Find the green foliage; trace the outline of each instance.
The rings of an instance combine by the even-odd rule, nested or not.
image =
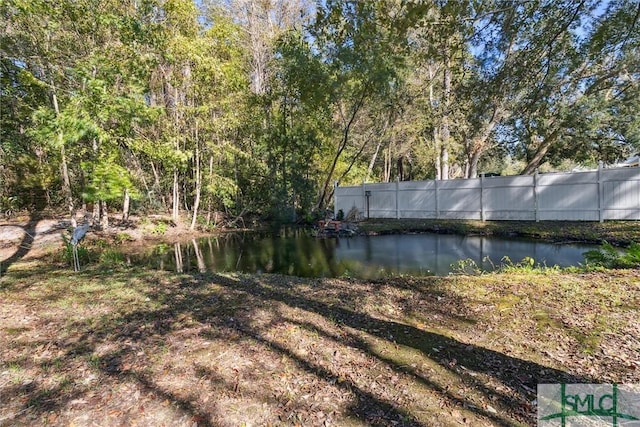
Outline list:
[[[482,270],[473,259],[463,259],[451,264],[451,268],[452,274],[469,275],[478,275],[482,273]]]
[[[583,254],[587,267],[622,268],[631,268],[640,267],[640,244],[636,243],[632,243],[628,248],[617,248],[606,242],[602,244],[600,249],[587,251]]]
[[[94,165],[88,162],[83,165],[87,170],[89,177],[88,184],[82,198],[88,201],[95,202],[100,200],[109,201],[119,200],[122,196],[125,190],[129,190],[129,193],[132,199],[137,199],[139,195],[133,185],[127,170],[115,162],[104,161]]]
[[[70,266],[73,266],[73,247],[67,237],[63,235],[64,245],[62,251],[62,260]],[[81,266],[90,263],[93,259],[93,253],[87,248],[78,244],[76,247],[79,261]]]
[[[123,253],[119,250],[111,248],[105,248],[100,252],[99,263],[106,266],[111,266],[122,265],[126,264],[126,259]]]
[[[11,212],[12,212],[18,209],[18,198],[15,196],[3,196],[1,197],[0,198],[0,212],[6,213]]]
[[[536,263],[535,259],[527,256],[520,261],[514,263],[508,256],[504,256],[501,260],[500,265],[495,265],[487,256],[483,261],[490,263],[492,267],[492,271],[503,273],[517,273],[546,274],[559,271],[560,267],[556,265],[550,267],[543,264]],[[484,270],[472,259],[462,259],[451,265],[454,274],[459,274],[474,275],[483,274]]]
[[[220,203],[218,204],[226,209],[230,209],[234,207],[235,202],[238,190],[236,183],[230,178],[216,174],[212,174],[209,178],[209,183],[205,188],[206,193]]]
[[[153,234],[159,235],[163,235],[167,232],[168,228],[168,224],[166,222],[160,221],[159,221],[152,227],[151,232]]]
[[[115,240],[116,244],[121,244],[126,242],[130,242],[136,240],[128,233],[124,232],[120,232],[115,236]]]
[[[172,203],[191,210],[199,193],[201,208],[290,220],[312,216],[329,204],[332,182],[359,183],[364,179],[380,180],[432,178],[445,150],[450,159],[451,176],[474,173],[478,166],[511,172],[530,172],[537,168],[616,161],[640,149],[639,90],[637,67],[640,38],[636,4],[629,0],[614,1],[601,8],[596,1],[529,2],[513,8],[494,2],[400,2],[388,0],[332,0],[318,3],[315,17],[307,16],[305,6],[279,2],[252,2],[252,9],[234,7],[234,2],[196,2],[185,0],[131,2],[77,0],[43,1],[6,0],[0,3],[0,12],[8,25],[0,36],[3,53],[0,63],[0,197],[20,207],[59,207],[80,199],[105,201],[118,206],[125,190],[137,201],[135,208],[165,212]],[[175,177],[180,194],[170,202]]]
[[[552,266],[536,263],[535,259],[531,257],[525,257],[520,262],[514,263],[510,258],[506,256],[502,258],[498,271],[503,272],[535,273],[540,274],[558,271],[560,267],[556,265]]]

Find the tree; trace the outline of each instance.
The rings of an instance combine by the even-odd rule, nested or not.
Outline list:
[[[402,59],[395,47],[394,21],[387,19],[399,11],[393,9],[393,2],[379,2],[367,1],[357,2],[336,0],[326,2],[323,8],[318,10],[314,28],[312,32],[321,60],[327,64],[330,85],[327,89],[331,95],[333,114],[334,142],[327,158],[329,162],[321,188],[317,204],[317,209],[321,209],[326,205],[330,187],[338,163],[347,149],[355,149],[355,156],[352,162],[358,159],[363,148],[350,147],[352,140],[351,133],[369,103],[380,102],[394,89],[396,78],[396,63]]]

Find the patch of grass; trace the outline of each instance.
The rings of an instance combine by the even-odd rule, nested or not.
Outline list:
[[[110,248],[107,248],[100,252],[99,260],[100,264],[106,265],[111,267],[115,265],[122,265],[126,264],[126,259],[124,254],[122,251]]]
[[[516,295],[508,294],[503,296],[502,296],[497,300],[495,305],[497,310],[500,312],[511,312],[518,303],[520,301],[520,297]]]
[[[562,326],[561,322],[558,321],[550,316],[550,315],[547,311],[542,309],[537,309],[533,314],[533,319],[535,319],[538,330],[543,330],[550,327],[555,328],[561,328]]]
[[[4,329],[4,332],[9,335],[13,335],[13,336],[22,334],[23,332],[31,330],[29,329],[31,328],[21,327],[9,327]]]
[[[27,374],[26,370],[22,366],[22,364],[14,361],[8,363],[7,368],[11,384],[22,384],[27,378]]]
[[[549,274],[561,271],[562,269],[556,265],[550,267],[544,264],[536,263],[535,259],[531,257],[526,257],[518,262],[513,262],[508,256],[504,256],[501,260],[499,265],[495,265],[487,256],[484,260],[492,265],[493,272],[506,273],[519,273],[542,274]],[[479,275],[486,272],[471,259],[464,259],[452,264],[451,267],[453,274],[472,275]],[[580,269],[582,272],[584,269]]]
[[[121,244],[126,242],[130,242],[135,240],[129,233],[123,232],[119,232],[115,237],[114,239],[116,244]]]
[[[18,414],[15,423],[29,424],[55,410],[62,425],[77,419],[112,419],[114,423],[179,425],[184,420],[202,419],[213,425],[277,425],[295,419],[302,425],[344,425],[352,421],[372,425],[434,425],[443,413],[471,425],[533,425],[536,408],[531,406],[537,382],[640,381],[633,359],[638,354],[634,342],[639,314],[638,271],[632,270],[569,272],[550,269],[541,274],[526,259],[522,266],[511,264],[508,272],[442,277],[392,277],[371,281],[352,279],[305,279],[278,275],[216,274],[188,275],[117,266],[109,270],[91,266],[78,274],[67,270],[26,272],[18,267],[9,273],[12,286],[2,289],[0,311],[0,360],[5,360],[0,376],[19,399],[0,400],[0,411]]]
[[[487,221],[461,220],[394,219],[370,219],[358,223],[359,231],[370,234],[396,234],[410,232],[423,232],[453,234],[512,236],[525,237],[555,242],[570,242],[602,243],[606,241],[616,246],[627,246],[633,242],[640,242],[640,228],[637,221],[606,221],[602,223],[582,221]]]
[[[168,229],[168,224],[165,222],[158,222],[153,225],[153,226],[150,231],[152,235],[153,234],[162,236],[162,235],[166,234],[166,233]]]

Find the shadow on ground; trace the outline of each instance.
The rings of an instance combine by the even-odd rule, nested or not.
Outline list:
[[[569,383],[597,381],[461,341],[447,335],[411,325],[402,320],[402,316],[385,316],[359,308],[363,300],[377,297],[375,289],[363,282],[308,280],[273,275],[237,277],[210,274],[191,276],[141,272],[132,282],[133,272],[103,273],[91,270],[78,275],[83,286],[93,286],[75,299],[68,299],[77,289],[57,288],[41,295],[43,304],[59,309],[48,317],[42,316],[33,327],[41,331],[39,338],[14,340],[4,354],[4,367],[18,366],[26,372],[37,371],[40,379],[14,384],[0,385],[6,412],[15,414],[4,422],[24,423],[76,408],[84,401],[87,406],[78,410],[112,414],[123,423],[148,413],[154,408],[174,410],[163,422],[194,422],[201,426],[227,424],[242,421],[244,416],[262,422],[314,425],[326,421],[340,424],[348,420],[375,426],[397,425],[414,426],[448,425],[447,417],[440,419],[434,415],[458,416],[465,422],[508,426],[534,423],[534,408],[529,407],[538,383]],[[399,295],[426,300],[441,317],[446,313],[437,303],[443,296],[443,289],[413,288],[398,284]],[[105,390],[134,389],[137,398],[121,395],[121,404],[106,404]],[[448,321],[474,325],[472,316],[451,312]],[[74,307],[89,306],[94,314],[74,317]],[[45,377],[65,374],[65,380],[55,385],[46,385]],[[127,280],[121,294],[110,294],[110,285]],[[230,407],[239,408],[236,418],[230,418]],[[262,410],[255,415],[241,405]],[[35,306],[31,315],[37,316],[42,307]],[[90,383],[85,378],[102,378]]]
[[[36,213],[32,213],[26,225],[22,227],[24,235],[15,252],[10,256],[4,260],[0,261],[0,277],[8,270],[10,266],[23,258],[28,254],[35,239],[36,228],[40,219]]]

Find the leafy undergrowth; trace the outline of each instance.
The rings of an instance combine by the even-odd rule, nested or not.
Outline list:
[[[631,268],[640,267],[640,244],[634,242],[630,244],[628,248],[620,251],[608,243],[603,244],[599,250],[593,250],[585,252],[584,256],[587,264],[597,267],[614,268]]]
[[[359,223],[359,228],[364,232],[372,234],[419,232],[432,232],[470,235],[474,234],[483,235],[514,236],[531,238],[554,242],[570,242],[575,241],[593,243],[599,243],[608,242],[617,246],[626,246],[633,242],[640,242],[640,228],[637,221],[606,221],[601,223],[585,221],[488,221],[466,220],[384,219],[371,219]]]
[[[16,264],[0,281],[0,425],[230,425],[409,425],[413,426],[486,425],[535,425],[535,395],[537,383],[572,382],[640,382],[640,272],[632,270],[574,274],[559,272],[520,272],[439,278],[393,278],[373,282],[337,279],[304,279],[272,275],[185,275],[135,269],[105,270],[91,269],[78,273],[31,264]]]

